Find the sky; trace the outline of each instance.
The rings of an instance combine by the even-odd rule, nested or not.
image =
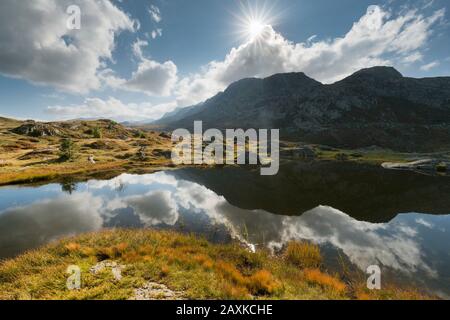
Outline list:
[[[450,76],[450,3],[446,0],[271,0],[36,0],[32,1],[0,0],[0,115],[19,119],[60,120],[83,118],[107,118],[119,121],[148,121],[157,119],[176,109],[197,104],[213,96],[235,81],[249,77],[264,77],[283,72],[302,72],[324,83],[333,83],[363,68],[381,65],[395,66],[404,76],[415,77]]]

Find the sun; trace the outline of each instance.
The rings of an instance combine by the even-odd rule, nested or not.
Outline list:
[[[253,20],[248,21],[247,30],[247,32],[250,38],[253,39],[259,37],[260,37],[263,32],[266,25],[266,24],[258,20],[254,19],[255,20],[251,19]]]
[[[260,40],[266,29],[275,25],[279,19],[279,14],[274,13],[275,9],[274,8],[273,2],[263,1],[262,0],[258,2],[242,1],[240,4],[240,13],[234,14],[237,24],[237,33],[239,34],[239,38],[247,41]]]

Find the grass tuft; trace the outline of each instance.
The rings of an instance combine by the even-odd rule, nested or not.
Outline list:
[[[288,243],[285,253],[285,257],[286,261],[292,264],[301,268],[318,268],[322,263],[323,258],[320,252],[320,248],[316,245],[304,242],[298,242],[292,241]]]
[[[337,293],[341,294],[345,293],[346,289],[346,285],[340,280],[330,275],[324,273],[318,269],[305,269],[304,272],[305,279],[310,283],[317,284],[327,289]]]

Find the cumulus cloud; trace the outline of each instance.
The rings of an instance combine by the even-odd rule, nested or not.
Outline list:
[[[115,98],[111,97],[105,100],[100,98],[87,98],[82,104],[65,106],[57,105],[47,107],[46,112],[51,115],[59,119],[88,118],[103,118],[105,117],[119,121],[134,121],[156,119],[166,112],[176,109],[176,103],[172,102],[154,105],[146,102],[142,103],[125,103]]]
[[[137,70],[133,72],[130,79],[124,79],[117,76],[113,70],[109,69],[103,70],[100,76],[104,83],[110,87],[128,91],[139,92],[152,96],[169,96],[171,93],[178,80],[178,68],[171,60],[162,63],[146,58],[143,53],[143,48],[148,46],[148,41],[138,39],[132,46],[133,52],[139,61]]]
[[[139,65],[137,71],[134,72],[130,80],[125,83],[126,88],[132,91],[141,92],[151,95],[167,96],[171,94],[172,89],[176,83],[178,78],[177,75],[177,66],[172,61],[168,61],[161,63],[151,60],[143,59]]]
[[[111,59],[115,36],[122,30],[134,30],[134,23],[129,16],[116,7],[108,0],[93,1],[89,0],[40,0],[30,1],[2,0],[0,6],[0,73],[9,76],[27,80],[33,83],[52,86],[65,91],[80,93],[85,93],[93,89],[98,89],[101,84],[97,74],[106,59]],[[82,20],[81,30],[70,30],[66,27],[68,16],[65,10],[71,5],[77,5],[81,8]]]
[[[426,45],[429,38],[433,31],[432,26],[444,18],[445,10],[441,9],[428,16],[413,10],[396,15],[379,6],[370,6],[364,16],[352,26],[351,30],[341,37],[326,41],[315,41],[311,38],[305,43],[294,43],[287,40],[270,26],[266,26],[260,35],[236,48],[232,49],[223,61],[214,61],[205,66],[204,71],[185,78],[180,81],[177,90],[179,104],[191,104],[203,101],[224,88],[232,82],[247,77],[263,77],[282,72],[297,72],[301,71],[318,80],[326,83],[330,83],[341,79],[360,69],[377,65],[390,65],[400,63],[404,60],[411,62],[421,59],[421,51]]]

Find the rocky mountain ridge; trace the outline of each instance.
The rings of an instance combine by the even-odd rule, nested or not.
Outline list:
[[[185,128],[191,129],[195,120],[202,120],[205,128],[268,128],[278,128],[283,139],[321,144],[344,148],[361,148],[373,146],[408,152],[415,151],[438,151],[450,148],[450,77],[442,77],[418,79],[405,77],[392,67],[375,67],[361,70],[346,78],[333,84],[325,85],[301,73],[293,73],[277,74],[264,79],[249,78],[238,81],[232,84],[223,92],[199,105],[182,109],[156,122],[168,129]]]

